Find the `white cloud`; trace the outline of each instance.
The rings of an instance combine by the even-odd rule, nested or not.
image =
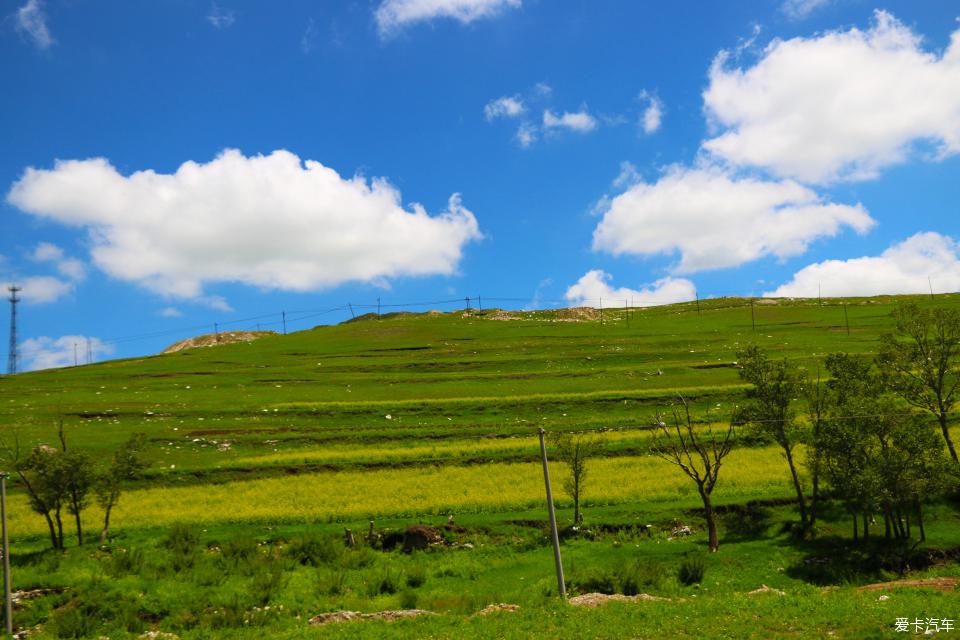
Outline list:
[[[903,162],[918,153],[918,148],[935,148],[934,156],[943,157],[960,152],[960,30],[954,32],[949,46],[941,55],[923,50],[920,37],[885,11],[877,11],[874,24],[867,30],[832,31],[815,37],[771,41],[756,65],[745,69],[729,66],[730,53],[720,52],[710,70],[710,83],[704,94],[706,113],[721,134],[703,143],[707,151],[734,164],[761,167],[778,175],[812,183],[873,178],[885,167]]]
[[[28,168],[6,197],[10,203],[29,213],[89,231],[93,262],[108,274],[165,295],[213,304],[203,290],[206,283],[237,282],[268,289],[308,291],[333,287],[348,281],[380,281],[389,277],[455,274],[465,243],[481,237],[474,215],[462,205],[458,193],[450,197],[446,212],[432,217],[418,203],[404,210],[399,191],[383,179],[345,178],[317,161],[304,161],[288,151],[249,157],[230,149],[208,163],[185,162],[173,175],[146,170],[123,176],[105,159],[58,161],[52,170]]]
[[[547,130],[563,128],[581,133],[587,133],[597,128],[597,120],[585,110],[577,112],[565,112],[558,116],[549,109],[544,111],[543,116],[543,128]]]
[[[607,308],[623,306],[625,301],[634,306],[653,306],[693,300],[696,294],[696,287],[689,279],[666,277],[638,290],[623,287],[614,289],[609,283],[611,276],[601,270],[590,270],[566,291],[565,298],[575,305],[598,307],[603,306]]]
[[[31,276],[18,279],[14,282],[6,282],[0,285],[0,290],[6,293],[8,285],[15,284],[23,289],[19,295],[26,304],[46,304],[55,302],[72,292],[74,287],[73,283],[50,276]]]
[[[309,18],[304,33],[301,38],[300,44],[301,50],[304,54],[309,54],[316,47],[318,36],[318,32],[314,19]]]
[[[71,335],[54,338],[44,336],[24,340],[20,346],[20,354],[24,361],[26,370],[36,370],[72,366],[76,364],[87,364],[88,352],[95,361],[114,353],[114,348],[95,337]]]
[[[816,10],[830,3],[832,0],[784,0],[780,8],[785,15],[796,20],[804,19]]]
[[[871,256],[842,260],[830,260],[810,265],[795,273],[791,281],[764,295],[775,297],[817,297],[819,287],[824,296],[864,296],[892,294],[927,293],[932,287],[936,293],[960,291],[960,243],[949,237],[934,232],[916,233],[902,242],[891,246],[878,256]]]
[[[178,318],[183,316],[181,311],[175,307],[166,307],[159,311],[159,315],[166,318]]]
[[[207,15],[207,19],[210,24],[217,29],[223,29],[228,28],[234,24],[235,20],[235,13],[231,10],[224,10],[215,3],[213,3],[209,14]]]
[[[516,135],[516,139],[521,147],[526,148],[532,145],[538,138],[538,131],[536,127],[529,123],[522,123],[518,129]]]
[[[484,112],[486,120],[491,121],[498,118],[514,118],[523,114],[525,110],[525,106],[522,100],[517,96],[508,97],[508,95],[489,102],[484,108]]]
[[[776,182],[734,177],[719,169],[710,167],[691,169],[674,166],[655,183],[638,182],[612,200],[594,232],[593,247],[613,254],[650,255],[680,253],[680,259],[673,272],[685,273],[736,266],[769,255],[784,258],[801,254],[814,239],[835,235],[846,225],[863,234],[875,224],[862,205],[849,206],[824,202],[811,190],[791,181]]]
[[[66,257],[62,249],[54,244],[47,242],[40,242],[35,249],[32,258],[38,262],[47,262],[54,263],[58,271],[72,281],[77,282],[83,280],[86,276],[86,268],[83,262],[79,260]]]
[[[383,0],[375,12],[375,18],[381,34],[386,35],[409,24],[433,20],[437,18],[446,18],[453,19],[463,24],[467,24],[479,19],[493,17],[508,9],[521,7],[521,0]]]
[[[38,48],[46,49],[53,45],[55,41],[52,36],[47,25],[47,17],[42,0],[29,0],[26,4],[19,8],[16,13],[16,28],[30,37]]]
[[[640,124],[645,134],[649,135],[656,132],[661,126],[663,114],[663,106],[662,102],[659,98],[645,91],[641,93],[640,98],[645,101],[647,105],[642,114],[640,120]]]

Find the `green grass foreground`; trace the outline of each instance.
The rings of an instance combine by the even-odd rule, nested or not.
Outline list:
[[[433,637],[442,638],[893,637],[896,618],[960,619],[960,594],[911,587],[885,593],[857,591],[861,585],[899,578],[898,553],[910,559],[909,578],[960,575],[960,506],[947,500],[925,511],[928,542],[911,551],[852,544],[849,518],[836,504],[827,509],[816,541],[800,542],[791,537],[790,483],[778,449],[743,432],[720,478],[714,501],[722,509],[719,554],[708,555],[695,488],[686,478],[648,452],[654,419],[680,392],[691,402],[700,429],[724,425],[744,392],[734,364],[736,349],[752,343],[811,367],[830,352],[873,353],[897,302],[956,306],[960,295],[834,300],[756,301],[721,299],[634,311],[606,310],[603,316],[553,311],[502,314],[492,311],[393,315],[231,345],[0,378],[0,437],[25,444],[56,443],[54,422],[63,415],[70,444],[105,457],[132,433],[146,433],[147,474],[127,488],[113,516],[111,543],[49,551],[43,518],[29,512],[22,489],[11,483],[10,500],[14,589],[51,589],[15,611],[15,622],[38,637],[135,637],[152,630],[184,638]],[[606,451],[592,463],[585,493],[586,525],[594,536],[564,541],[564,562],[572,592],[632,588],[666,599],[573,609],[557,600],[536,432],[541,426],[549,431],[601,429]],[[412,553],[343,547],[345,526],[362,539],[372,517],[381,536],[421,522],[443,530],[446,544]],[[314,627],[306,622],[315,614],[340,610],[372,612],[415,607],[438,614],[413,620],[350,622]],[[701,558],[706,566],[700,585],[683,585],[677,575],[682,563]],[[555,463],[552,470],[562,526],[570,522],[569,501],[559,490],[564,469]],[[476,616],[485,606],[502,602],[521,606],[518,611]],[[95,538],[101,515],[94,507],[84,512],[84,525]],[[693,536],[675,538],[670,531],[679,523],[693,527]],[[784,592],[748,595],[762,585]],[[459,530],[442,528],[451,512]]]

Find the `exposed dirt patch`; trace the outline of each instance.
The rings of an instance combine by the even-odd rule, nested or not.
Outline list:
[[[233,331],[231,332],[224,332],[217,334],[211,334],[201,335],[178,342],[168,347],[160,353],[167,354],[200,347],[205,347],[236,343],[248,343],[261,338],[278,334],[274,331]]]
[[[858,588],[858,591],[876,591],[907,587],[916,588],[931,588],[945,592],[951,592],[955,591],[960,580],[955,577],[940,577],[938,578],[931,578],[893,581],[866,585]]]
[[[515,604],[501,603],[497,603],[495,604],[491,604],[475,614],[477,616],[484,616],[499,612],[514,612],[519,610],[520,606]]]
[[[714,363],[698,365],[692,365],[691,368],[704,370],[707,369],[730,368],[741,368],[739,364],[734,362],[735,363]]]
[[[444,538],[436,528],[426,525],[414,525],[405,530],[403,537],[403,551],[409,553],[415,550],[422,550],[427,548],[432,545],[442,543]]]
[[[571,598],[568,601],[571,606],[595,607],[612,601],[623,602],[652,601],[665,601],[670,599],[641,593],[636,595],[629,596],[618,594],[589,593]]]
[[[762,583],[761,587],[747,593],[747,595],[759,595],[769,593],[773,593],[781,596],[786,595],[784,591],[772,588]]]
[[[374,613],[369,613],[365,614],[353,611],[342,611],[320,614],[310,619],[308,624],[315,625],[320,625],[334,623],[339,623],[357,620],[394,620],[406,618],[412,618],[425,615],[437,615],[430,611],[415,609],[404,610],[385,611]]]

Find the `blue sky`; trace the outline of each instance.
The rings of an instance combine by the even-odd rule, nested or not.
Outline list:
[[[172,341],[228,322],[227,328],[255,328],[253,317],[290,310],[290,330],[350,317],[348,311],[304,317],[340,305],[503,297],[497,306],[518,307],[552,304],[653,304],[721,295],[848,295],[960,289],[960,25],[956,3],[795,0],[784,2],[548,2],[544,0],[385,0],[322,2],[4,0],[0,5],[0,146],[0,281],[24,285],[20,328],[24,368],[73,363],[73,345],[90,341],[96,358],[153,353]]]

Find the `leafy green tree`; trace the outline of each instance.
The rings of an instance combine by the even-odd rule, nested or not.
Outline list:
[[[760,433],[774,440],[781,448],[788,465],[796,495],[802,530],[806,532],[810,527],[806,501],[794,454],[795,447],[804,439],[805,433],[797,421],[795,401],[804,394],[805,373],[785,359],[772,361],[759,346],[752,345],[737,352],[740,378],[753,386],[747,392],[747,403],[737,412],[736,421],[750,425]]]
[[[952,470],[938,437],[920,415],[907,411],[885,388],[880,373],[871,361],[864,357],[831,353],[826,363],[832,379],[827,383],[826,409],[815,443],[816,455],[830,484],[854,517],[854,536],[857,537],[857,515],[862,518],[864,539],[869,536],[869,523],[874,513],[883,514],[886,538],[907,539],[911,537],[911,515],[919,526],[921,542],[925,539],[922,516],[922,502],[942,493],[951,484]]]
[[[698,431],[694,429],[688,403],[684,398],[679,397],[680,406],[674,406],[672,414],[672,428],[658,415],[657,420],[660,432],[655,438],[651,448],[651,452],[679,468],[695,483],[703,504],[708,531],[708,545],[710,553],[718,551],[719,541],[715,514],[712,502],[712,493],[715,488],[724,459],[732,450],[733,422],[721,437],[709,427]]]
[[[574,526],[581,526],[583,522],[583,514],[581,508],[581,499],[588,475],[587,470],[587,463],[588,459],[597,455],[601,450],[602,442],[598,439],[587,434],[576,434],[559,432],[553,435],[557,459],[567,465],[570,474],[563,481],[564,490],[574,501]]]
[[[895,322],[895,332],[883,336],[878,361],[892,390],[910,404],[933,414],[937,420],[953,461],[960,462],[949,432],[948,420],[950,412],[957,401],[957,392],[960,385],[960,312],[954,309],[923,309],[915,305],[904,305],[891,312]]]
[[[97,501],[104,512],[104,522],[100,538],[101,544],[105,543],[109,535],[110,519],[112,510],[119,500],[125,483],[138,477],[146,466],[140,456],[145,439],[144,434],[135,434],[128,439],[114,454],[109,465],[97,478],[96,487]]]

